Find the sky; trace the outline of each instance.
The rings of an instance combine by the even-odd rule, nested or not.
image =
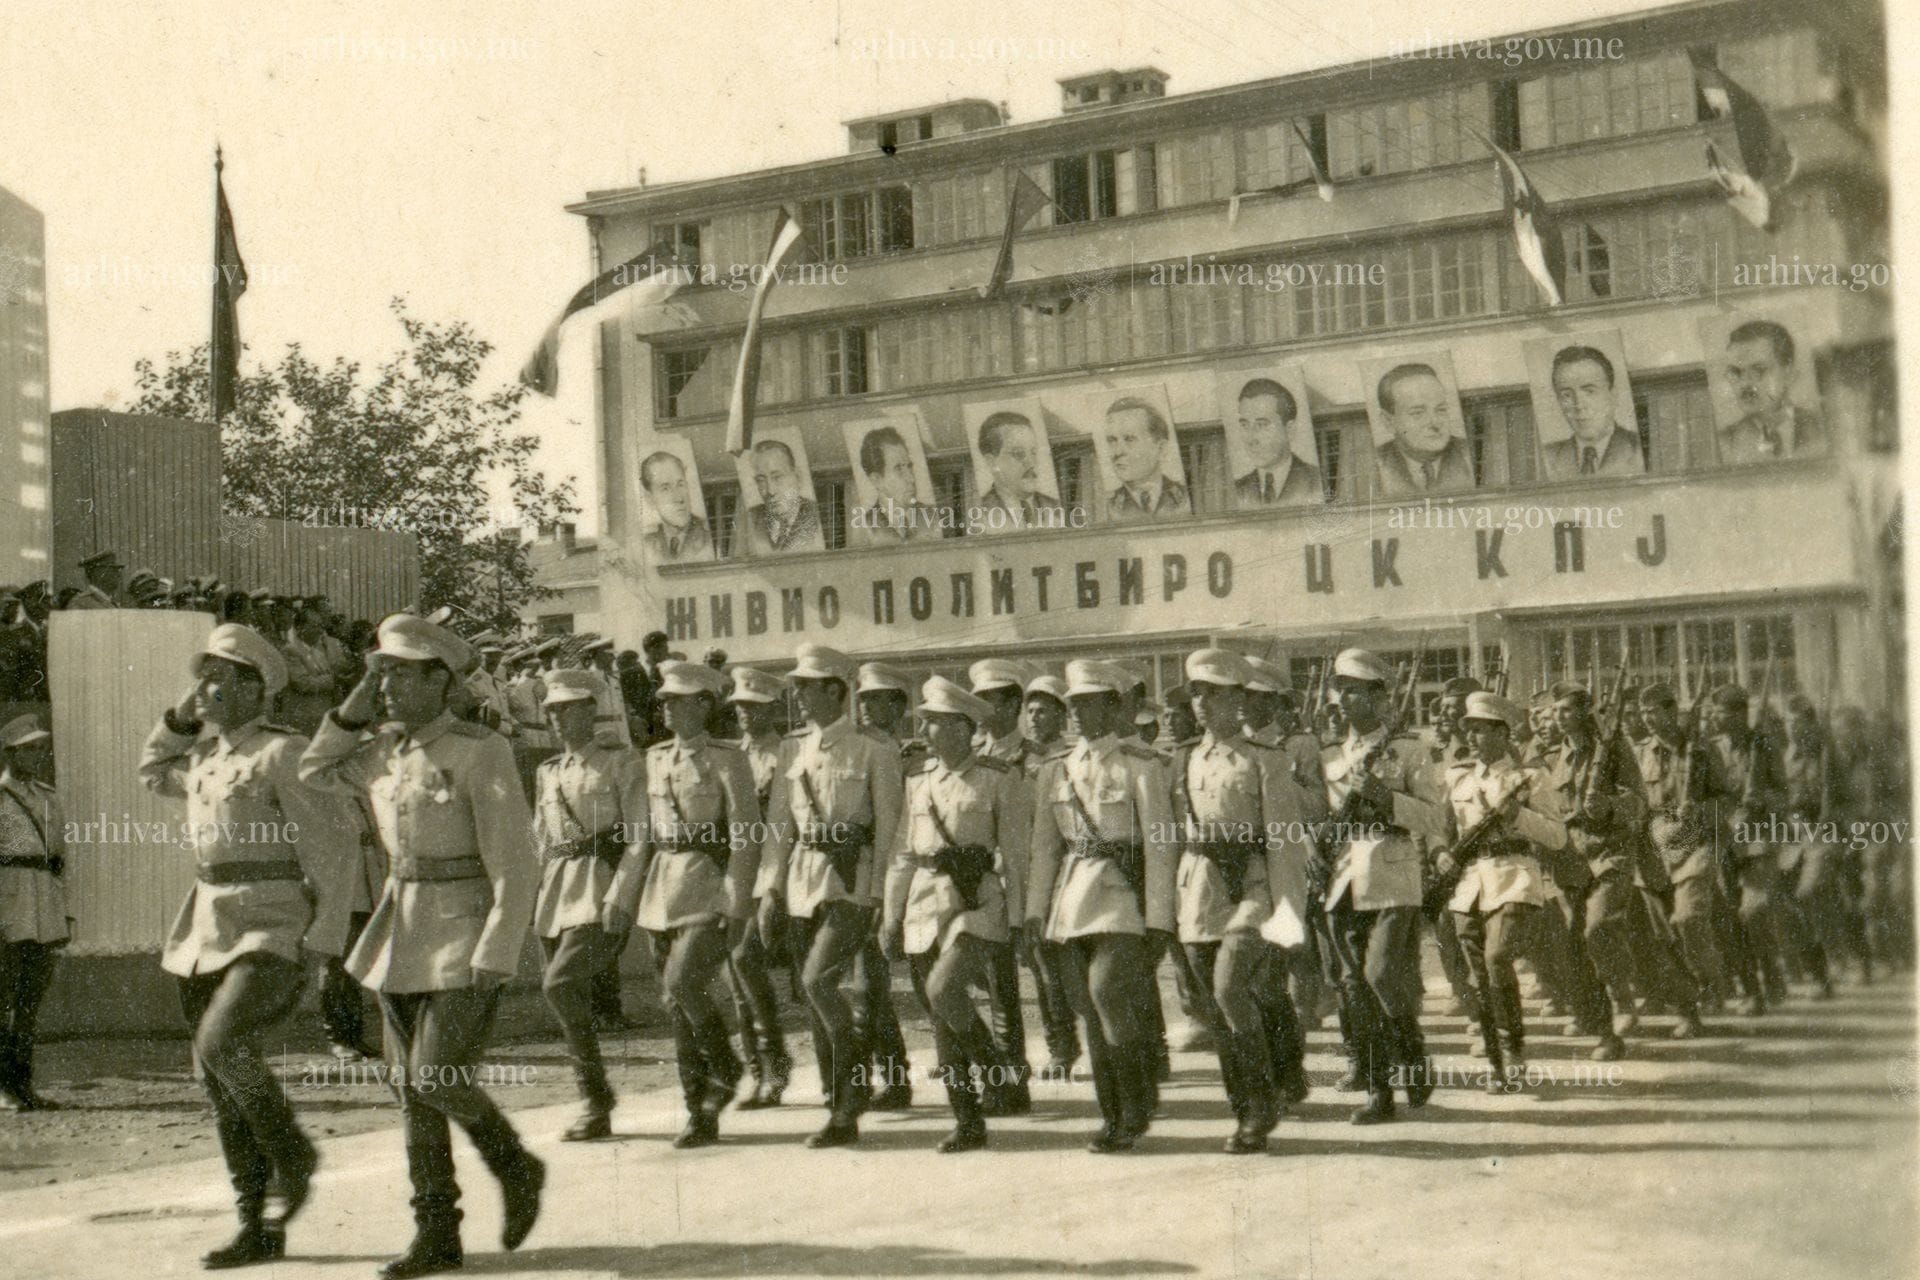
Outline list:
[[[208,330],[213,144],[225,148],[227,189],[251,283],[239,309],[247,362],[270,362],[296,340],[312,356],[377,362],[401,341],[387,304],[398,295],[423,317],[464,320],[497,348],[482,383],[510,380],[566,297],[590,276],[585,224],[563,207],[595,189],[703,178],[841,154],[846,119],[968,96],[1006,102],[1016,123],[1058,114],[1056,79],[1117,66],[1158,65],[1178,93],[1645,7],[1616,0],[1536,0],[1522,10],[1500,0],[1414,5],[1402,0],[1344,0],[1332,7],[1303,0],[923,0],[910,6],[858,0],[795,4],[660,0],[644,3],[304,2],[296,8],[182,1],[163,5],[110,0],[8,0],[0,40],[0,184],[45,214],[52,408],[125,407],[133,398],[135,361],[202,343]],[[564,348],[560,397],[531,405],[524,422],[542,437],[542,467],[580,480],[586,532],[597,524],[586,343]]]

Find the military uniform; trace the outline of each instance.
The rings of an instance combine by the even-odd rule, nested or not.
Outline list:
[[[968,988],[990,986],[995,955],[1010,952],[1011,933],[1024,920],[1024,864],[1030,836],[1030,795],[1023,773],[1004,761],[975,754],[953,767],[931,756],[906,781],[901,811],[889,852],[882,935],[895,940],[910,960],[916,989],[933,1022],[939,1066],[957,1123],[953,1150],[984,1140],[984,1116],[990,1102],[1023,1078],[979,1018]],[[987,713],[986,703],[936,676],[923,689],[921,711],[963,713],[978,723]]]
[[[1045,1068],[1048,1079],[1068,1079],[1080,1055],[1080,1043],[1066,959],[1060,945],[1023,930],[1023,942],[1035,981],[1037,1002],[1049,1058]],[[1072,747],[1062,738],[1048,743],[1035,743],[1022,767],[1031,791],[1045,763],[1063,757]],[[1057,683],[1062,692],[1065,686],[1055,677],[1040,677],[1028,684],[1029,695],[1041,680]],[[1053,690],[1041,685],[1042,691],[1056,697]]]
[[[1780,924],[1785,925],[1783,943],[1794,950],[1822,998],[1832,994],[1832,969],[1847,946],[1843,884],[1849,873],[1846,847],[1838,840],[1825,839],[1819,825],[1828,818],[1833,789],[1823,732],[1816,727],[1798,740],[1790,734],[1782,758],[1786,820],[1805,828],[1782,845],[1779,855]]]
[[[36,1018],[53,973],[55,957],[71,935],[62,875],[65,855],[64,821],[53,787],[0,768],[0,1093],[11,1106],[28,1111],[44,1104],[32,1087]],[[0,730],[0,750],[45,738],[45,731],[24,717]]]
[[[784,1041],[776,990],[770,974],[772,953],[755,927],[744,931],[729,957],[728,974],[745,1057],[757,1084],[753,1095],[739,1104],[742,1108],[755,1109],[779,1103],[788,1082],[792,1063]],[[746,758],[753,777],[756,808],[771,822],[775,816],[771,808],[774,781],[788,765],[786,740],[773,731],[760,737],[742,736],[737,745]],[[734,670],[734,700],[777,701],[783,684],[775,677],[745,667]]]
[[[1711,735],[1701,759],[1706,775],[1700,787],[1705,799],[1704,820],[1719,861],[1718,871],[1732,908],[1723,919],[1722,951],[1746,995],[1748,1012],[1759,1013],[1768,999],[1779,1000],[1785,993],[1773,918],[1778,880],[1777,851],[1770,841],[1736,841],[1734,823],[1743,817],[1752,824],[1762,824],[1779,809],[1783,796],[1782,766],[1777,749],[1742,724],[1736,732]],[[1744,696],[1737,702],[1742,718],[1746,712]]]
[[[1137,740],[1109,735],[1081,742],[1040,769],[1034,796],[1033,851],[1029,866],[1027,927],[1064,946],[1075,1002],[1086,1024],[1096,1091],[1104,1124],[1095,1149],[1123,1149],[1146,1130],[1155,1101],[1154,1068],[1142,1001],[1147,978],[1147,929],[1170,935],[1174,929],[1176,856],[1164,769],[1157,755]],[[1076,661],[1068,665],[1069,694],[1121,692],[1132,685],[1131,674],[1111,663]]]
[[[338,946],[327,945],[319,998],[321,1021],[336,1057],[355,1062],[367,1055],[364,991],[346,970],[345,960],[364,931],[388,876],[388,858],[380,842],[368,800],[361,797],[341,803],[348,834],[343,843],[344,853],[335,872],[333,906],[345,918],[338,932]]]
[[[454,1177],[449,1121],[460,1123],[501,1185],[509,1208],[503,1239],[511,1249],[531,1227],[545,1168],[522,1144],[509,1122],[471,1076],[488,1038],[502,983],[516,971],[529,929],[540,872],[529,845],[532,816],[505,737],[446,712],[420,726],[348,724],[329,711],[300,763],[301,779],[339,794],[369,797],[379,834],[391,858],[389,878],[368,924],[347,960],[348,971],[378,995],[384,1015],[386,1055],[397,1080],[418,1234],[413,1251],[458,1253],[459,1189]],[[466,664],[466,642],[423,619],[396,614],[380,626],[378,654],[405,661],[437,661],[456,672]],[[475,985],[478,970],[496,976],[492,985]]]
[[[1649,808],[1648,833],[1651,846],[1664,865],[1673,898],[1668,918],[1687,968],[1703,989],[1715,1000],[1727,995],[1727,977],[1716,935],[1716,921],[1727,909],[1717,872],[1706,817],[1691,797],[1690,770],[1695,762],[1691,741],[1674,741],[1652,733],[1637,748],[1636,757]]]

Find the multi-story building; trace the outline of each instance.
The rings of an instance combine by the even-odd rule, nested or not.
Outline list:
[[[0,585],[50,578],[49,469],[49,389],[44,224],[40,211],[0,188]]]
[[[605,563],[594,540],[578,538],[573,522],[563,522],[542,530],[527,546],[528,559],[537,584],[554,593],[525,603],[519,610],[521,622],[544,636],[577,634],[601,629],[602,620],[599,603],[602,592],[600,574]]]
[[[1289,662],[1300,683],[1336,648],[1359,642],[1402,660],[1423,649],[1423,684],[1504,663],[1516,693],[1553,678],[1677,679],[1685,696],[1727,678],[1880,707],[1901,686],[1896,443],[1887,276],[1883,29],[1869,5],[1707,0],[1515,37],[1182,95],[1153,67],[1063,80],[1060,116],[1012,125],[978,98],[851,121],[848,155],[723,178],[591,193],[571,208],[588,220],[596,270],[666,239],[700,255],[704,282],[601,330],[600,401],[606,537],[638,571],[601,575],[603,620],[619,636],[664,626],[680,647],[717,642],[739,660],[778,663],[809,639],[948,673],[986,652],[1050,663],[1089,652],[1149,661],[1164,688],[1191,647],[1221,643]],[[781,439],[810,480],[820,541],[773,555],[755,509],[761,476],[725,453],[726,408],[758,265],[781,207],[802,224],[819,266],[772,289],[765,312],[756,437]],[[1701,94],[1690,48],[1759,98],[1797,160],[1768,231],[1742,220],[1709,173],[1707,148],[1738,164],[1733,128]],[[1010,406],[1038,428],[1063,520],[1037,528],[982,527],[987,415]],[[938,536],[869,538],[858,422],[897,425]],[[1553,306],[1522,263],[1488,141],[1512,151],[1553,213],[1566,261],[1565,298]],[[641,463],[664,452],[694,465],[712,544],[648,541]],[[1005,292],[986,297],[1013,186],[1022,174],[1051,198],[1017,236]],[[1439,415],[1444,466],[1395,472],[1395,433],[1421,430],[1394,388]],[[1170,425],[1153,486],[1176,500],[1141,521],[1116,478]],[[1280,500],[1269,504],[1256,420],[1293,408]],[[1581,454],[1568,431],[1600,422],[1580,395],[1605,399],[1624,458]]]

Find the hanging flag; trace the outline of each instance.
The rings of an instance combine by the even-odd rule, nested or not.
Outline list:
[[[626,301],[636,308],[665,301],[689,279],[674,245],[664,240],[649,247],[646,251],[601,273],[575,292],[557,318],[547,327],[539,345],[520,372],[519,380],[537,393],[552,398],[558,390],[558,357],[562,327],[575,315],[632,288],[633,292]]]
[[[1014,236],[1042,209],[1052,202],[1052,198],[1022,170],[1016,170],[1012,192],[1009,197],[1007,217],[998,253],[988,282],[981,292],[982,299],[990,301],[1000,297],[1011,275]]]
[[[1797,170],[1797,160],[1782,133],[1775,128],[1765,108],[1754,95],[1719,69],[1711,47],[1693,46],[1688,49],[1702,115],[1733,121],[1741,168],[1737,171],[1709,144],[1708,168],[1735,211],[1756,228],[1774,230],[1773,206],[1780,191],[1791,182]]]
[[[760,324],[768,296],[786,265],[807,259],[808,251],[800,225],[783,206],[778,210],[766,264],[754,289],[730,397],[726,450],[736,456],[745,452],[752,444],[752,421],[756,403],[760,358]]]
[[[1322,201],[1332,203],[1334,196],[1333,185],[1326,173],[1315,147],[1308,135],[1302,131],[1298,122],[1294,120],[1292,127],[1303,147],[1311,171],[1314,184]]]
[[[1556,219],[1514,157],[1482,135],[1485,142],[1493,151],[1502,186],[1503,200],[1510,217],[1519,256],[1528,273],[1547,296],[1550,304],[1557,306],[1564,302],[1566,273],[1565,248]]]
[[[248,275],[239,250],[232,215],[224,192],[222,151],[216,146],[216,202],[213,262],[215,269],[212,300],[209,398],[213,420],[216,424],[236,406],[240,343],[237,319],[237,300],[247,289]]]

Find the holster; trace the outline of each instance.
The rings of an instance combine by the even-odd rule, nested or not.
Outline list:
[[[840,840],[820,839],[806,839],[805,846],[816,850],[826,857],[832,869],[850,894],[856,885],[859,854],[872,843],[872,829],[864,824],[845,824],[851,827],[848,837]]]
[[[1237,903],[1243,899],[1249,859],[1257,852],[1264,854],[1264,842],[1256,841],[1218,840],[1214,841],[1192,841],[1187,846],[1189,851],[1210,861],[1220,870],[1230,897]]]
[[[1123,841],[1089,840],[1075,845],[1075,851],[1083,856],[1108,860],[1116,864],[1134,891],[1143,913],[1145,909],[1145,851],[1141,844]]]
[[[955,886],[966,909],[970,911],[979,909],[979,891],[982,880],[993,870],[994,852],[986,846],[974,844],[970,845],[943,847],[934,854],[932,865],[934,871],[949,878]]]
[[[702,853],[712,859],[723,876],[728,868],[732,851],[731,839],[723,833],[716,834],[713,823],[702,824],[692,823],[672,830],[676,839],[657,841],[661,847],[681,851]]]

